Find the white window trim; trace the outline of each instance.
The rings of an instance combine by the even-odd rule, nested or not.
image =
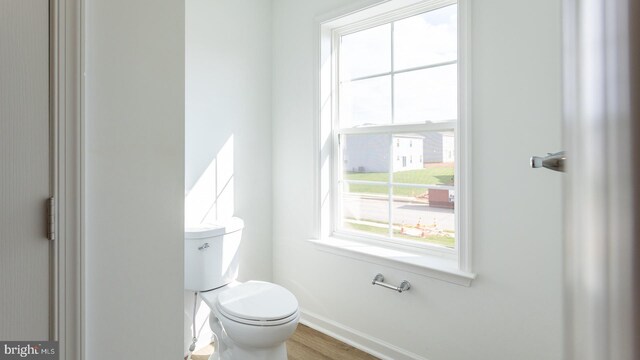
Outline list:
[[[314,238],[310,240],[319,250],[418,274],[469,287],[476,275],[471,272],[471,220],[469,215],[471,206],[471,142],[470,101],[469,0],[401,0],[373,1],[369,0],[317,19],[316,28],[319,43],[316,67],[319,76],[314,76],[316,87],[316,124],[314,138],[314,209],[315,213]],[[388,242],[380,242],[358,237],[333,235],[333,178],[334,168],[331,160],[335,151],[332,127],[336,112],[332,95],[336,93],[334,75],[331,70],[336,68],[336,58],[333,43],[333,29],[358,21],[374,17],[376,22],[385,17],[391,21],[402,16],[397,12],[390,16],[375,16],[375,14],[401,9],[401,14],[409,14],[449,5],[458,3],[458,116],[455,141],[456,153],[455,176],[456,202],[456,245],[455,256],[451,256],[449,251],[440,252],[435,248],[412,247]],[[362,27],[363,22],[359,22],[358,28]],[[423,131],[425,125],[419,125]],[[380,126],[381,132],[386,127]]]

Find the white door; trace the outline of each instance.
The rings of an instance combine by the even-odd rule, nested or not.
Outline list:
[[[49,103],[49,0],[0,0],[0,339],[5,341],[12,340],[46,340],[50,338],[52,278],[52,243],[47,240],[46,221],[46,201],[51,191]]]
[[[640,28],[637,20],[640,15],[639,1],[617,0],[565,0],[564,13],[564,53],[565,63],[564,86],[565,115],[564,126],[568,155],[568,161],[564,215],[566,226],[564,261],[565,265],[565,360],[640,360],[640,236],[640,92]]]

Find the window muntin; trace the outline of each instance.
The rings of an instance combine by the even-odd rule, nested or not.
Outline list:
[[[455,143],[458,101],[456,5],[454,4],[385,23],[343,33],[337,28],[333,37],[338,44],[338,113],[334,123],[334,130],[337,146],[335,187],[336,191],[334,232],[411,245],[455,249],[456,245],[455,186]],[[362,69],[358,68],[359,61],[365,64]],[[355,55],[357,49],[361,52],[360,56]]]

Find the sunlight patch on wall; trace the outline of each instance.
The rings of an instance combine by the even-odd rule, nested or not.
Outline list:
[[[196,225],[205,222],[211,222],[221,218],[227,218],[233,216],[235,210],[234,203],[234,142],[233,135],[230,135],[228,139],[185,197],[185,224],[187,227]]]
[[[218,153],[217,158],[216,185],[216,218],[225,218],[232,217],[235,211],[234,202],[235,198],[234,183],[234,139],[232,134]],[[207,215],[207,220],[209,220],[211,216]]]

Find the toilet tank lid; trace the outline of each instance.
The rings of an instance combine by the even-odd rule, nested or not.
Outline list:
[[[242,219],[235,217],[230,217],[232,218],[221,219],[211,222],[204,222],[200,224],[186,227],[185,230],[185,239],[199,239],[225,235],[244,229],[244,223]]]

